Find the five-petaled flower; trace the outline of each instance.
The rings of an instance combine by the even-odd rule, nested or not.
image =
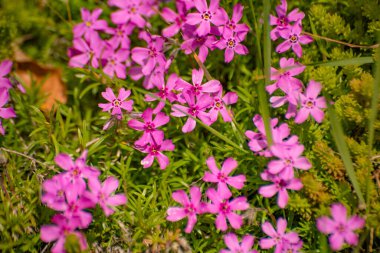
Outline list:
[[[354,233],[354,231],[363,228],[365,224],[365,220],[356,215],[351,217],[347,217],[347,212],[346,207],[340,203],[336,203],[331,205],[331,211],[332,219],[326,216],[323,216],[317,219],[317,226],[318,230],[325,234],[330,234],[329,241],[330,245],[333,250],[340,250],[343,246],[344,242],[350,245],[354,246],[358,244],[359,239],[358,235]]]
[[[181,204],[184,207],[170,207],[167,211],[167,217],[166,219],[173,222],[178,221],[188,216],[188,222],[184,232],[190,233],[193,229],[197,221],[197,214],[201,214],[203,212],[204,206],[201,202],[201,192],[199,187],[191,187],[190,192],[190,199],[183,190],[179,190],[172,193],[172,196],[175,201]]]
[[[112,110],[111,114],[114,115],[122,115],[122,109],[127,110],[125,111],[131,112],[132,110],[133,100],[125,100],[130,96],[131,92],[130,90],[125,90],[124,88],[120,88],[118,97],[117,98],[111,88],[106,88],[106,92],[102,92],[102,96],[111,103],[102,103],[98,104],[103,110],[104,111],[110,111]]]
[[[254,243],[254,237],[250,235],[245,235],[242,239],[241,243],[239,243],[239,241],[237,237],[234,233],[229,233],[224,236],[224,241],[228,248],[229,249],[223,249],[219,252],[222,253],[258,253],[257,251],[252,249],[252,247]]]

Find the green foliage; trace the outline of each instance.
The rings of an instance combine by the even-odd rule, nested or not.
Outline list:
[[[300,174],[305,189],[290,194],[290,202],[284,211],[275,207],[276,198],[264,199],[258,195],[257,190],[264,183],[259,177],[269,160],[251,155],[242,132],[253,128],[252,117],[265,107],[258,93],[258,87],[263,85],[263,74],[268,72],[268,59],[262,58],[271,56],[272,66],[277,68],[280,55],[270,52],[279,42],[273,42],[271,49],[264,41],[266,33],[260,18],[263,11],[262,1],[240,1],[245,7],[244,21],[253,29],[244,43],[250,50],[250,55],[236,58],[227,66],[223,61],[223,53],[216,50],[210,53],[211,60],[206,62],[206,67],[215,78],[221,81],[226,90],[238,92],[239,102],[233,107],[235,124],[225,124],[220,120],[209,128],[198,125],[196,131],[185,135],[181,133],[182,119],[174,118],[163,129],[176,146],[176,151],[168,155],[172,164],[162,172],[156,164],[148,169],[143,169],[140,162],[144,155],[134,149],[133,144],[140,134],[126,127],[127,118],[106,132],[101,129],[109,117],[96,106],[103,98],[99,95],[107,86],[115,88],[126,87],[132,90],[136,113],[143,111],[147,106],[143,99],[145,94],[140,81],[108,79],[99,71],[78,70],[65,68],[63,78],[68,86],[69,101],[46,113],[39,110],[44,98],[39,94],[37,84],[27,89],[27,95],[12,90],[11,101],[18,118],[4,123],[7,133],[0,141],[0,161],[0,252],[39,252],[50,249],[51,245],[42,243],[38,236],[41,225],[49,223],[53,212],[40,203],[41,182],[55,175],[59,169],[53,162],[54,156],[63,151],[76,157],[85,149],[89,150],[88,163],[102,170],[103,179],[112,174],[122,182],[118,190],[126,194],[129,201],[110,217],[105,217],[99,207],[93,211],[94,221],[85,232],[91,251],[100,252],[121,249],[133,252],[158,252],[166,250],[170,252],[191,252],[218,252],[224,245],[221,232],[215,229],[213,215],[200,216],[194,231],[189,235],[182,233],[186,220],[174,223],[166,222],[166,209],[176,203],[170,198],[173,191],[197,185],[204,190],[210,186],[201,180],[207,168],[205,161],[212,154],[220,164],[226,157],[233,157],[240,162],[236,174],[246,173],[248,181],[243,190],[233,195],[247,195],[251,208],[243,214],[246,225],[237,232],[240,236],[250,232],[258,238],[264,236],[259,226],[263,221],[281,216],[288,218],[289,226],[299,233],[304,241],[305,252],[326,252],[327,240],[315,228],[315,219],[322,215],[328,215],[330,203],[343,202],[351,212],[366,216],[366,228],[362,235],[362,251],[369,245],[376,251],[380,249],[380,242],[364,235],[380,236],[379,170],[378,158],[369,157],[368,126],[374,79],[372,74],[373,50],[352,48],[320,39],[304,48],[304,55],[300,62],[309,66],[300,77],[305,84],[311,79],[322,82],[324,94],[331,99],[343,127],[346,143],[352,158],[353,168],[360,190],[371,197],[365,211],[358,208],[359,201],[349,180],[344,163],[331,134],[331,115],[327,114],[325,122],[317,125],[312,119],[300,126],[288,121],[293,133],[298,135],[314,168]],[[32,59],[60,66],[67,66],[66,52],[72,40],[71,27],[80,20],[80,8],[104,7],[103,18],[108,19],[110,11],[104,1],[51,1],[2,0],[0,6],[0,58],[14,58],[14,49],[10,44],[17,43]],[[374,33],[380,29],[379,19],[380,5],[376,0],[341,0],[335,1],[317,0],[312,6],[306,1],[289,1],[290,8],[297,7],[306,13],[304,28],[308,32],[355,44],[375,44]],[[180,53],[170,69],[188,80],[197,64],[193,58]],[[379,155],[379,135],[375,134],[374,144],[370,151],[373,156]],[[272,116],[284,121],[284,108],[271,110]],[[157,17],[151,32],[156,34],[165,24]],[[77,241],[67,242],[67,252],[78,252]],[[359,64],[348,64],[340,60],[364,58]],[[230,11],[234,1],[220,1]],[[379,131],[380,122],[376,117],[374,130]],[[294,57],[293,53],[285,53],[285,57]],[[317,65],[322,62],[335,64]],[[266,72],[262,71],[266,62]],[[171,109],[165,108],[167,114]]]

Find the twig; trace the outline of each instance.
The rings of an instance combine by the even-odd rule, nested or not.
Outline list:
[[[19,152],[14,150],[7,149],[2,147],[3,148],[0,148],[2,150],[9,153],[15,154],[19,156],[21,156],[30,160],[38,164],[44,166],[42,167],[47,167],[47,168],[52,170],[56,172],[60,172],[54,168],[55,167],[49,165],[34,158],[25,154]]]
[[[374,49],[377,48],[380,46],[380,44],[368,45],[357,45],[341,41],[333,39],[323,36],[314,34],[307,32],[303,32],[301,33],[315,38],[317,38],[322,39],[327,41],[332,42],[339,44],[340,44],[353,48]]]

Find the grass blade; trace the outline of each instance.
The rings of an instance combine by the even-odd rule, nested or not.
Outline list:
[[[334,108],[328,103],[328,111],[331,125],[331,129],[332,133],[334,139],[339,153],[342,159],[349,178],[357,195],[359,199],[360,206],[363,207],[365,206],[365,201],[358,182],[354,169],[350,153],[346,142],[344,136],[343,128]]]
[[[269,147],[273,142],[270,124],[270,113],[267,96],[265,89],[266,85],[270,84],[271,58],[271,50],[270,27],[269,21],[270,17],[270,4],[271,6],[270,0],[263,0],[264,6],[264,37],[263,39],[264,43],[263,47],[264,51],[264,70],[265,82],[260,81],[258,87],[259,109],[264,122],[268,145]]]
[[[354,65],[358,65],[369,64],[374,62],[374,59],[371,57],[356,57],[358,58],[353,58],[340,60],[325,62],[320,62],[316,63],[306,64],[306,66],[341,66]]]

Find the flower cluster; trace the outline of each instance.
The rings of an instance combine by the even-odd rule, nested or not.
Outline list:
[[[86,209],[93,208],[98,204],[103,210],[106,216],[111,215],[114,211],[113,207],[126,204],[126,198],[124,194],[113,194],[118,187],[119,183],[117,179],[113,177],[109,177],[102,183],[99,181],[100,171],[93,167],[86,165],[87,151],[84,151],[79,158],[74,161],[68,154],[60,154],[55,157],[55,163],[65,171],[43,182],[43,194],[40,200],[49,207],[59,213],[54,215],[52,219],[53,224],[41,226],[41,239],[45,242],[50,242],[57,241],[53,247],[51,252],[65,252],[64,246],[66,239],[69,235],[75,235],[82,250],[87,248],[86,240],[84,236],[78,229],[84,229],[88,227],[92,221],[92,215]]]
[[[10,80],[6,77],[10,72],[12,68],[12,62],[8,60],[5,60],[0,63],[0,133],[1,135],[5,135],[5,130],[2,124],[1,118],[2,119],[7,119],[16,117],[16,115],[14,109],[9,107],[5,107],[5,106],[8,102],[9,98],[9,91],[12,87]]]
[[[199,187],[194,187],[190,188],[191,202],[188,198],[184,191],[180,190],[173,193],[173,199],[184,206],[183,208],[173,207],[169,208],[167,212],[167,219],[170,221],[177,221],[187,216],[188,218],[188,224],[184,232],[190,233],[192,230],[197,220],[195,215],[200,214],[209,213],[216,214],[215,224],[217,229],[225,232],[228,228],[227,221],[228,220],[232,228],[239,229],[243,223],[243,218],[234,211],[248,210],[249,206],[246,197],[238,197],[234,199],[229,199],[233,196],[228,186],[238,189],[242,189],[246,180],[245,175],[229,176],[229,175],[233,170],[237,168],[237,162],[232,158],[227,158],[224,162],[221,169],[219,170],[216,164],[214,157],[209,157],[206,163],[211,172],[206,172],[203,181],[208,182],[217,183],[217,189],[213,188],[206,189],[206,196],[212,202],[206,203],[201,201],[201,191]]]

